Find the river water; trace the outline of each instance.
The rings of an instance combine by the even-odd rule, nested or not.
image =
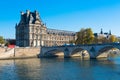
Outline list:
[[[116,58],[105,59],[97,60],[94,59],[90,60],[82,60],[79,58],[44,58],[40,59],[34,58],[30,59],[26,59],[8,60],[0,60],[0,80],[120,80],[120,57]]]

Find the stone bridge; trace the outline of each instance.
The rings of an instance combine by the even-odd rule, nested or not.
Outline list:
[[[108,57],[109,53],[105,53],[110,50],[114,51],[115,48],[116,50],[116,48],[120,50],[120,43],[107,43],[105,44],[94,44],[80,45],[71,45],[57,46],[47,47],[43,46],[41,47],[41,51],[39,55],[39,57],[43,57],[56,56],[72,57],[75,56],[86,57],[89,58],[87,57],[91,58],[104,57]]]

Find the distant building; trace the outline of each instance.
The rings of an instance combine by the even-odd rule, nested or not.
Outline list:
[[[16,24],[16,46],[25,47],[31,47],[29,46],[33,47],[42,46],[47,46],[62,45],[66,43],[67,45],[71,40],[75,40],[76,38],[76,32],[61,30],[51,29],[47,28],[45,24],[42,21],[40,17],[38,12],[37,11],[31,12],[28,10],[25,12],[27,13],[21,12],[21,19],[19,23],[20,24]]]
[[[94,36],[97,38],[106,37],[104,38],[109,38],[112,34],[111,35],[111,30],[108,32],[103,32],[102,28],[100,32],[101,33],[94,33]]]

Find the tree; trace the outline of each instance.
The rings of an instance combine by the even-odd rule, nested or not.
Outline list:
[[[117,38],[113,35],[112,34],[109,38],[109,42],[117,42]]]
[[[85,34],[85,29],[83,28],[78,32],[77,33],[77,40],[74,42],[77,44],[84,44]]]
[[[96,37],[94,37],[94,39],[93,43],[96,44],[97,44],[99,39]]]
[[[78,44],[89,44],[93,43],[94,37],[94,35],[91,28],[87,28],[87,29],[82,28],[77,34],[77,39],[75,43]]]
[[[0,44],[4,44],[4,40],[2,36],[0,36]]]
[[[89,44],[93,43],[94,37],[94,36],[93,32],[91,28],[87,28],[86,31],[86,41],[85,39],[86,42],[84,43]]]
[[[8,46],[10,44],[7,40],[7,42],[5,42],[5,46]]]

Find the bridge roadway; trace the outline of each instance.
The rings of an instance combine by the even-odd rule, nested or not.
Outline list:
[[[105,53],[108,51],[114,48],[116,48],[120,50],[120,43],[108,43],[104,44],[93,44],[79,45],[69,45],[57,46],[53,46],[49,47],[43,46],[41,47],[41,51],[39,55],[39,57],[43,57],[56,56],[72,57],[77,56],[91,58],[104,57],[108,57],[109,53]]]

